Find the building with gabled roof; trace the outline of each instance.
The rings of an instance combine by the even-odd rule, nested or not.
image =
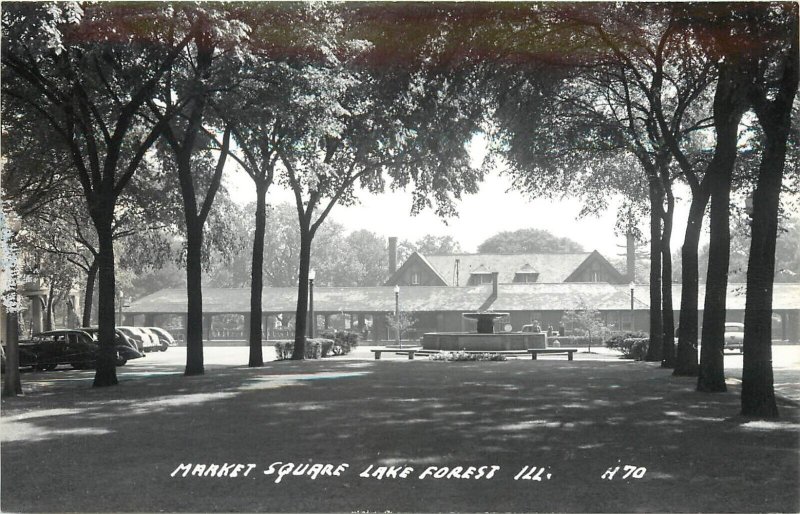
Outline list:
[[[629,283],[630,279],[615,268],[597,251],[574,253],[500,254],[446,254],[425,256],[417,252],[413,253],[386,281],[385,285],[417,286],[416,285],[462,286],[492,283],[492,273],[497,271],[500,284],[520,283],[600,282],[623,284]]]
[[[392,339],[387,324],[387,315],[393,313],[397,302],[401,312],[413,313],[417,333],[475,331],[475,322],[462,316],[465,312],[490,311],[509,313],[499,323],[500,327],[517,331],[536,320],[542,327],[565,328],[559,326],[565,311],[589,308],[598,311],[606,325],[617,330],[648,330],[649,286],[632,284],[627,274],[620,273],[597,251],[579,253],[517,254],[454,254],[425,256],[415,251],[398,269],[390,270],[390,277],[382,287],[314,287],[313,304],[318,326],[345,327],[367,333],[373,341]],[[186,290],[166,289],[137,300],[127,310],[128,322],[163,327],[165,317],[186,317]],[[204,288],[203,295],[205,334],[214,333],[215,317],[240,317],[239,327],[249,326],[249,289]],[[772,311],[781,319],[774,329],[776,338],[796,341],[800,336],[800,284],[775,283]],[[297,302],[297,287],[264,287],[262,299],[262,316],[267,338],[278,337],[280,324],[291,324]],[[744,312],[744,284],[728,284],[728,321],[742,321]],[[673,284],[673,305],[680,306],[681,284]],[[244,327],[237,330],[240,338],[245,338]],[[703,297],[705,287],[701,284],[699,296]],[[397,247],[390,242],[390,253]]]

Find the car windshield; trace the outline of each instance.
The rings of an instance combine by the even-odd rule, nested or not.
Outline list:
[[[726,329],[725,327],[726,332],[743,332],[743,326],[735,325],[726,325]]]

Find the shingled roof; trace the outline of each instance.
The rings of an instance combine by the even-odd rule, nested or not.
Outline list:
[[[512,283],[516,273],[526,266],[531,267],[539,273],[537,281],[549,283],[563,282],[592,254],[588,252],[580,253],[522,254],[461,254],[427,255],[426,259],[437,273],[446,280],[447,285],[455,285],[455,272],[456,260],[459,261],[459,285],[466,284],[471,272],[495,271],[499,273],[498,279],[500,283]]]
[[[580,308],[582,304],[597,310],[630,310],[630,288],[623,284],[593,283],[566,283],[499,284],[497,298],[484,308],[499,311],[560,311]],[[478,310],[492,294],[492,285],[484,285],[463,287],[429,286],[401,287],[400,304],[402,310],[417,312],[469,312]],[[377,287],[314,287],[314,306],[316,312],[392,312],[394,308],[394,287],[381,286]],[[164,289],[135,301],[124,311],[128,314],[163,313],[181,314],[186,312],[186,291],[182,289]],[[202,291],[204,312],[212,314],[249,312],[249,289],[206,288]],[[262,299],[264,312],[293,312],[296,307],[297,289],[292,287],[264,288]],[[800,310],[800,283],[775,283],[772,306],[776,310]],[[745,310],[745,284],[728,284],[727,308],[731,310]],[[649,309],[649,289],[647,285],[637,285],[635,291],[635,310]],[[679,308],[681,288],[679,283],[673,286],[673,306]],[[701,310],[705,289],[701,284],[699,294]]]
[[[491,284],[457,288],[442,286],[426,286],[402,287],[400,293],[400,304],[403,311],[450,311],[461,312],[477,310],[491,293]],[[394,287],[380,286],[376,287],[314,287],[314,309],[318,312],[393,312],[395,307]],[[203,310],[207,313],[244,313],[250,310],[250,289],[203,288]],[[133,302],[124,312],[131,314],[154,313],[186,313],[186,291],[182,289],[164,289]],[[262,312],[292,312],[296,309],[297,287],[265,287],[262,296]]]
[[[597,310],[630,310],[630,287],[625,285],[602,283],[566,283],[499,284],[497,299],[491,304],[491,309],[497,311],[554,311],[579,309],[584,305]],[[635,290],[635,300],[634,305],[636,309],[649,309],[647,286]]]

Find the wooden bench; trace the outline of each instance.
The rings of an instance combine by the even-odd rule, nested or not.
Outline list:
[[[537,360],[538,354],[561,354],[566,353],[569,361],[573,361],[573,354],[579,350],[576,348],[541,348],[537,349],[528,349],[527,352],[531,354],[532,360]]]
[[[413,360],[415,355],[432,355],[440,352],[433,350],[425,350],[421,348],[411,348],[407,349],[395,348],[382,348],[380,349],[372,349],[369,351],[374,352],[375,360],[379,360],[382,353],[394,353],[398,355],[407,355],[409,360]]]
[[[432,350],[419,348],[402,349],[398,348],[379,348],[369,350],[374,353],[376,360],[379,360],[382,353],[394,353],[398,355],[407,355],[409,360],[413,360],[415,355],[426,356],[436,355],[442,353],[453,353],[482,354],[488,353],[491,354],[498,354],[510,356],[518,355],[522,356],[527,355],[530,350],[490,351],[479,350],[467,351],[461,350],[449,352],[449,351]]]

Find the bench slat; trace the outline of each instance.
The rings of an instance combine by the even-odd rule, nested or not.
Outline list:
[[[537,360],[537,356],[539,353],[546,354],[557,354],[566,353],[569,361],[573,361],[573,354],[579,350],[576,348],[541,348],[539,349],[530,349],[526,351],[531,354],[532,360]]]
[[[533,360],[537,360],[538,354],[567,354],[568,360],[573,360],[573,354],[579,350],[576,348],[540,348],[538,349],[518,350],[496,351],[463,351],[464,353],[473,354],[488,353],[506,355],[521,355],[530,354]],[[415,355],[423,355],[427,356],[434,355],[444,352],[437,350],[413,349],[387,348],[385,349],[375,349],[369,350],[375,354],[375,359],[379,360],[382,353],[394,353],[397,355],[408,355],[408,360],[413,360]]]

